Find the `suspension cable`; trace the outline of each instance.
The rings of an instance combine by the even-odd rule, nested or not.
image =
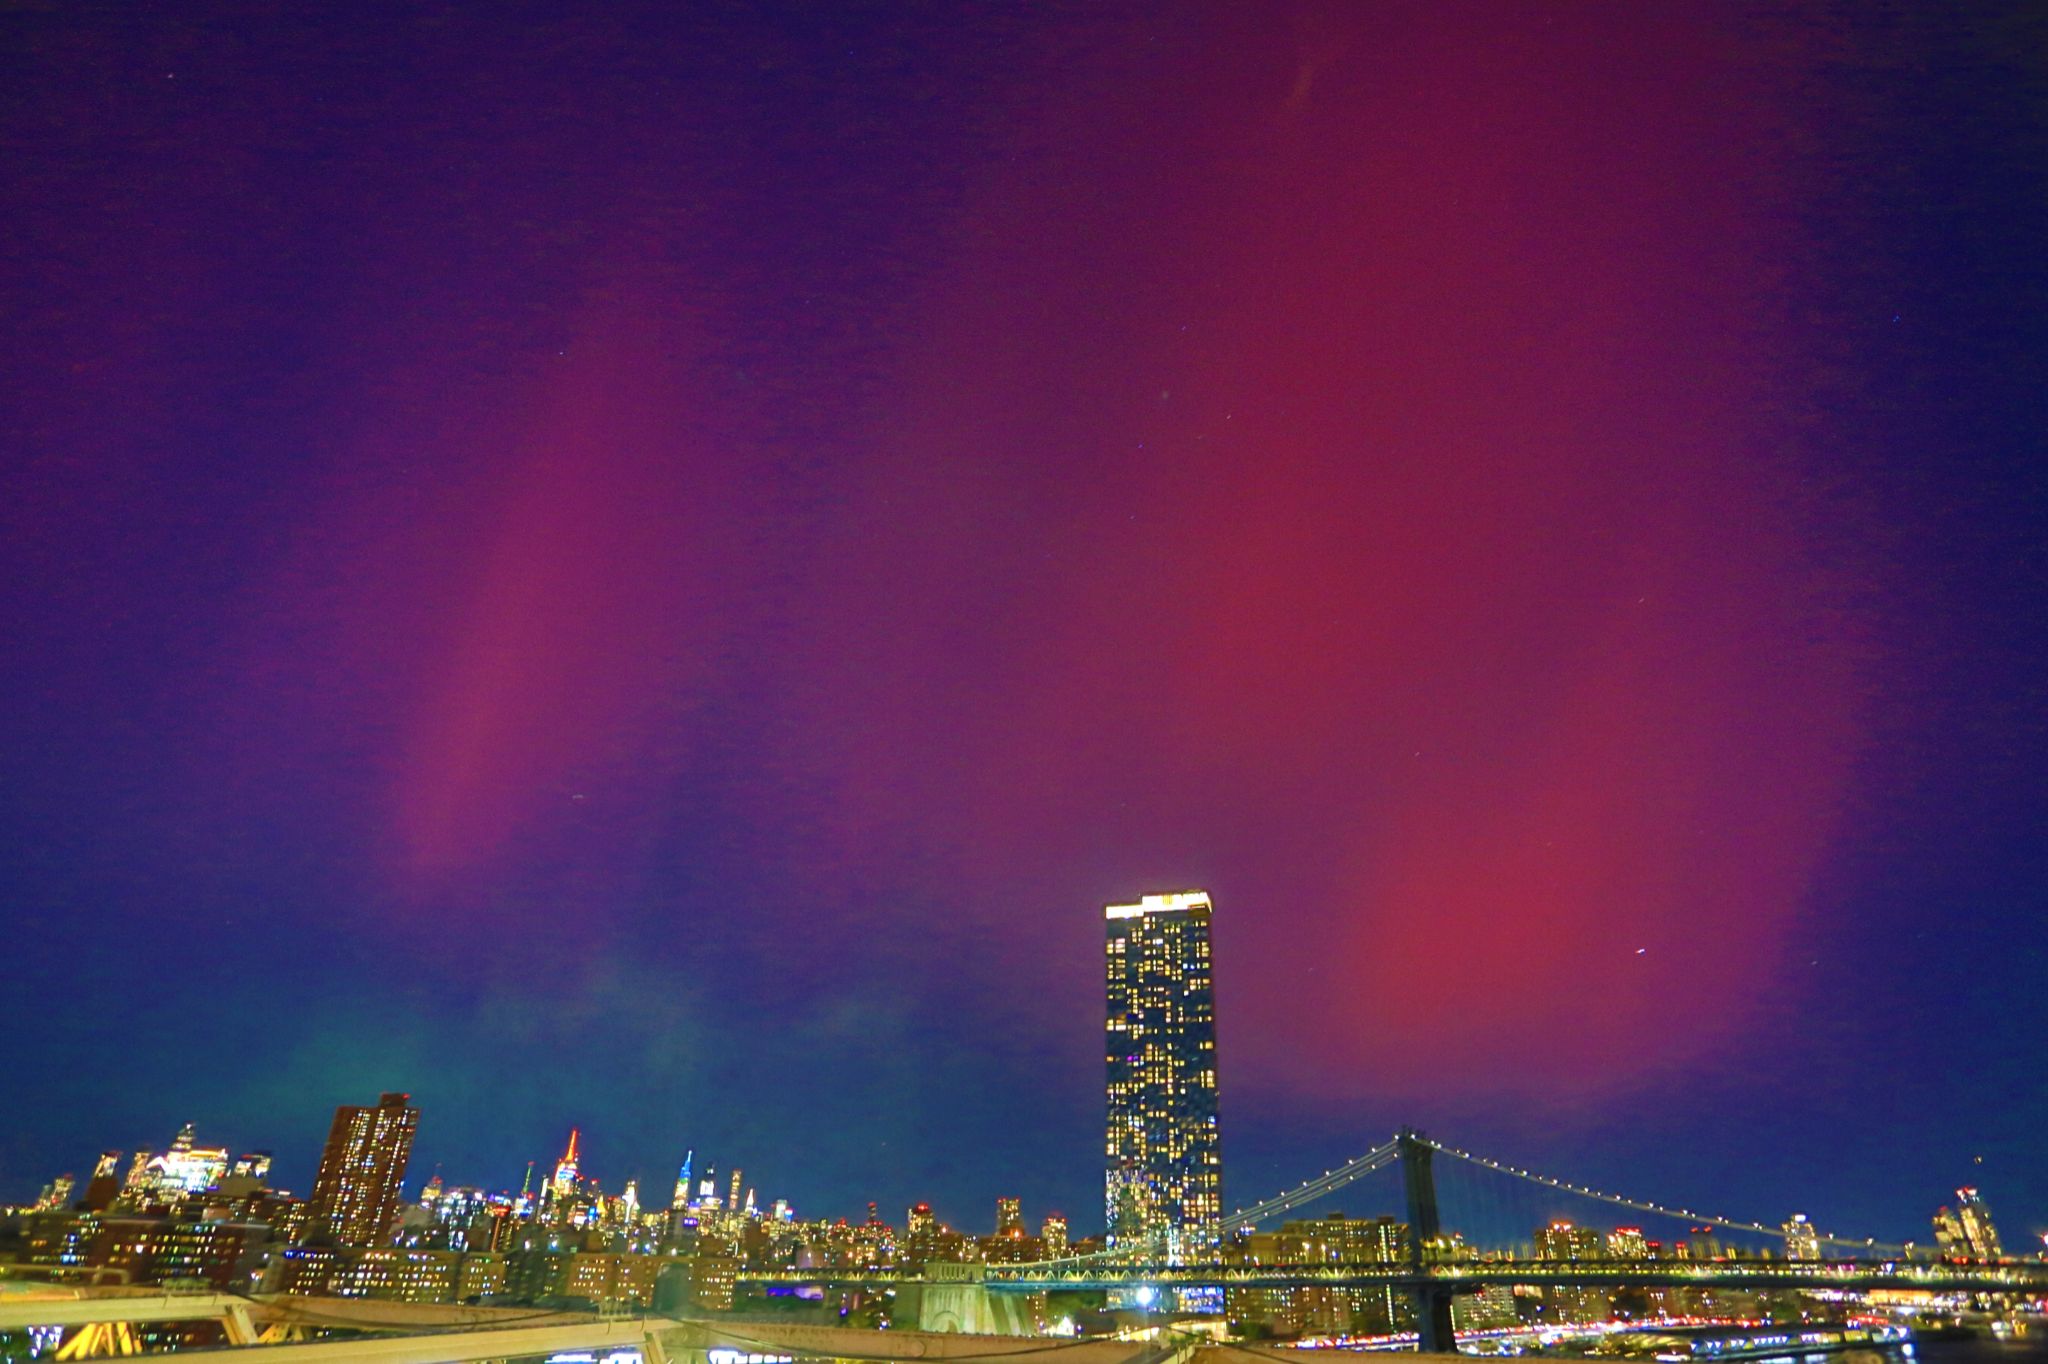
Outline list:
[[[1487,1169],[1513,1176],[1531,1183],[1637,1211],[1728,1229],[1764,1235],[1784,1240],[1789,1236],[1783,1228],[1721,1216],[1710,1215],[1600,1191],[1479,1156],[1425,1137],[1417,1137],[1435,1150]],[[1906,1253],[1906,1246],[1867,1239],[1841,1237],[1815,1232],[1816,1240],[1825,1244]]]
[[[1158,1251],[1164,1247],[1165,1232],[1161,1230],[1149,1234],[1142,1239],[1104,1248],[1100,1250],[1046,1260],[992,1263],[989,1267],[1004,1271],[1041,1270],[1056,1271],[1071,1268],[1080,1268],[1107,1260],[1130,1259],[1143,1250]]]
[[[1217,1226],[1224,1233],[1253,1225],[1264,1218],[1302,1205],[1344,1187],[1370,1173],[1384,1168],[1398,1158],[1399,1140],[1391,1140],[1357,1158],[1274,1197],[1226,1215]],[[1055,1270],[1079,1268],[1106,1260],[1127,1259],[1145,1249],[1159,1250],[1163,1244],[1164,1232],[1155,1232],[1140,1242],[1104,1248],[1098,1251],[1053,1259],[1002,1265],[1004,1270]]]
[[[1276,1213],[1289,1210],[1343,1187],[1366,1175],[1384,1167],[1399,1156],[1399,1144],[1397,1138],[1375,1148],[1361,1156],[1297,1187],[1260,1203],[1234,1212],[1222,1220],[1221,1227],[1226,1231],[1248,1226]]]

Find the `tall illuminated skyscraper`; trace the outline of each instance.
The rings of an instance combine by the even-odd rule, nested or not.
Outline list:
[[[342,1106],[337,1109],[309,1198],[307,1230],[325,1235],[341,1246],[375,1246],[382,1243],[398,1212],[402,1184],[419,1114],[405,1093],[383,1093],[376,1106]]]
[[[548,1186],[551,1201],[560,1202],[567,1199],[575,1192],[579,1174],[580,1165],[578,1152],[579,1130],[572,1127],[564,1155],[558,1162]]]
[[[679,1169],[678,1177],[672,1197],[671,1211],[681,1212],[687,1209],[693,1192],[691,1175],[694,1152],[692,1148],[687,1151]]]
[[[1110,1237],[1118,1244],[1163,1235],[1169,1257],[1197,1251],[1214,1242],[1222,1203],[1209,895],[1200,891],[1145,896],[1136,904],[1106,906],[1107,1059],[1106,1205]]]

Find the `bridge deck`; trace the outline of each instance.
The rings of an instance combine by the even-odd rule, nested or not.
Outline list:
[[[1893,1261],[1715,1261],[1583,1261],[1474,1261],[1426,1265],[1419,1271],[1405,1264],[1191,1265],[984,1266],[981,1284],[999,1292],[1087,1291],[1136,1286],[1276,1288],[1301,1287],[1481,1288],[1493,1284],[1856,1289],[1893,1288],[1959,1292],[2048,1293],[2048,1264],[1934,1265]],[[922,1283],[917,1273],[890,1270],[742,1271],[741,1282],[848,1287]]]
[[[135,1324],[225,1318],[248,1307],[247,1300],[231,1295],[207,1293],[119,1292],[94,1292],[87,1289],[0,1293],[0,1331],[17,1331],[35,1327],[74,1327],[125,1322]]]
[[[315,1364],[320,1361],[360,1360],[375,1364],[465,1364],[469,1361],[541,1356],[564,1351],[640,1348],[650,1364],[683,1359],[714,1347],[803,1358],[1000,1364],[1028,1354],[1051,1364],[1135,1364],[1167,1354],[1156,1340],[1079,1339],[877,1330],[740,1317],[679,1319],[660,1316],[618,1316],[278,1295],[249,1298],[220,1294],[153,1294],[83,1289],[70,1293],[6,1294],[0,1329],[215,1319],[378,1332],[341,1339],[277,1344],[238,1344],[212,1350],[181,1350],[181,1355],[231,1356],[264,1364]],[[1229,1361],[1217,1354],[1211,1364],[1253,1364],[1241,1351]],[[1192,1342],[1172,1354],[1186,1357],[1195,1346]]]

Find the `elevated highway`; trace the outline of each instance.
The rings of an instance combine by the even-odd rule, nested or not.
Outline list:
[[[680,1318],[648,1314],[630,1316],[398,1303],[285,1295],[157,1294],[85,1288],[0,1296],[0,1329],[129,1327],[175,1321],[220,1321],[228,1343],[219,1349],[179,1350],[181,1356],[230,1357],[253,1364],[320,1364],[324,1361],[363,1361],[367,1364],[476,1364],[480,1361],[530,1359],[568,1351],[640,1350],[648,1364],[703,1364],[709,1351],[723,1349],[758,1355],[871,1362],[950,1361],[954,1364],[1207,1364],[1246,1364],[1290,1357],[1284,1350],[1215,1345],[1203,1337],[1151,1331],[1130,1339],[1072,1339],[857,1328],[738,1317]],[[71,1337],[101,1347],[69,1351],[69,1359],[138,1352],[112,1334]],[[346,1337],[291,1341],[289,1334],[313,1330],[349,1332]]]

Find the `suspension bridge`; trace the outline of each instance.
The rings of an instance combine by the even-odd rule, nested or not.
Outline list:
[[[821,1268],[743,1271],[742,1282],[851,1289],[931,1282],[933,1269],[992,1294],[1120,1290],[1378,1288],[1400,1292],[1412,1303],[1423,1352],[1454,1351],[1451,1305],[1456,1296],[1496,1286],[1591,1289],[1625,1287],[1757,1291],[1894,1289],[1949,1294],[2048,1294],[2048,1262],[2016,1260],[1973,1262],[1917,1258],[1909,1246],[1812,1232],[1815,1254],[1802,1258],[1719,1253],[1702,1257],[1656,1252],[1645,1239],[1636,1254],[1599,1251],[1565,1254],[1482,1252],[1462,1242],[1445,1223],[1436,1177],[1437,1156],[1537,1188],[1553,1201],[1570,1197],[1670,1221],[1695,1233],[1711,1232],[1784,1242],[1785,1228],[1615,1194],[1469,1153],[1406,1129],[1367,1153],[1298,1186],[1219,1220],[1217,1245],[1206,1253],[1165,1258],[1158,1237],[1085,1254],[1025,1263],[933,1266],[913,1270]],[[1369,1257],[1270,1262],[1231,1253],[1233,1236],[1337,1193],[1384,1169],[1400,1174],[1401,1242]]]

